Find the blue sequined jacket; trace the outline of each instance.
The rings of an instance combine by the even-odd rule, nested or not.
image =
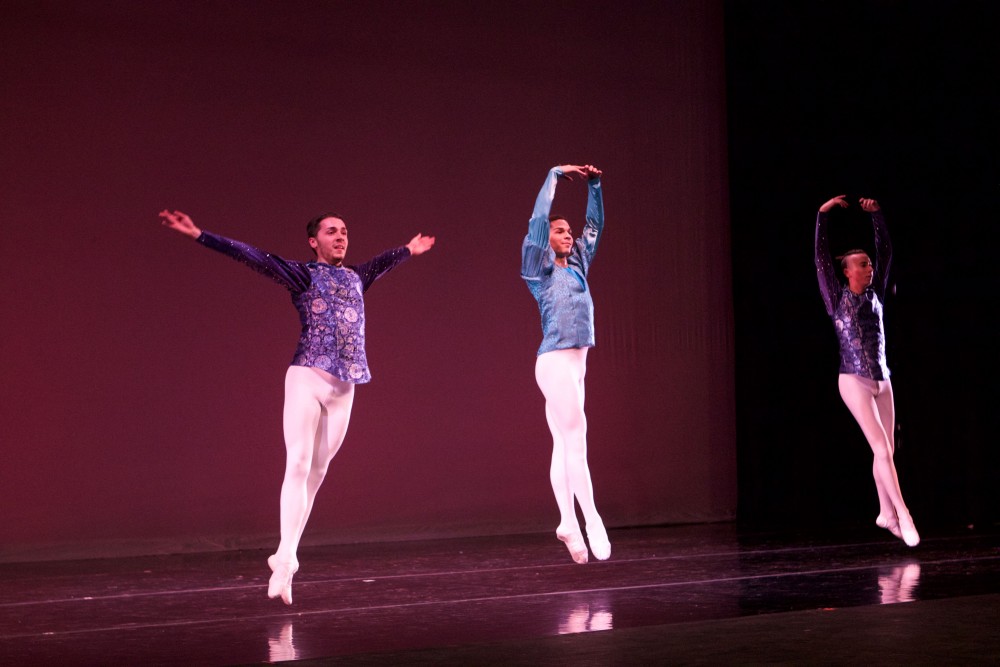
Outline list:
[[[527,234],[522,245],[521,275],[538,304],[540,310],[543,339],[537,355],[560,349],[591,347],[595,344],[593,303],[586,279],[605,223],[600,178],[590,179],[588,183],[588,201],[585,226],[580,237],[576,239],[566,269],[555,265],[555,254],[549,243],[549,214],[554,197],[557,181],[562,172],[557,168],[552,168],[537,197]]]
[[[817,214],[815,237],[815,262],[820,289],[828,315],[833,319],[840,347],[840,373],[854,374],[877,381],[889,379],[890,373],[886,360],[882,301],[885,295],[892,254],[892,248],[884,218],[879,210],[872,214],[875,245],[874,274],[871,286],[858,296],[840,281],[840,263],[831,257],[827,229],[829,215],[821,212]]]
[[[339,267],[323,263],[290,261],[237,241],[203,231],[197,242],[236,259],[288,289],[299,315],[302,327],[299,342],[290,365],[320,368],[343,381],[359,384],[368,382],[371,378],[365,351],[365,320],[363,294],[376,279],[409,257],[409,250],[404,246],[385,251],[363,265]]]

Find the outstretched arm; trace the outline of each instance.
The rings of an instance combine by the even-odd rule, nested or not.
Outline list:
[[[435,242],[435,237],[418,234],[405,245],[385,251],[363,264],[349,267],[361,278],[363,292],[366,292],[377,279],[397,266],[411,256],[420,255],[430,250]]]
[[[301,263],[288,261],[247,244],[204,231],[195,225],[190,217],[182,212],[164,210],[159,215],[163,225],[195,240],[200,244],[224,254],[242,263],[275,281],[293,292],[299,292],[307,289],[311,282],[311,276]]]

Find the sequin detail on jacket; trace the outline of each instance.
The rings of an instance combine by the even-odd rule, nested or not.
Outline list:
[[[858,296],[839,280],[839,264],[831,257],[827,230],[828,215],[822,212],[817,215],[815,237],[815,261],[820,291],[828,314],[833,320],[840,347],[840,373],[854,374],[877,381],[886,380],[891,376],[886,360],[882,302],[887,286],[892,254],[892,248],[884,218],[879,210],[872,214],[875,245],[874,274],[871,286]]]
[[[588,201],[585,226],[580,237],[575,240],[566,268],[555,266],[555,254],[549,243],[549,215],[560,170],[554,167],[549,173],[537,197],[528,232],[523,242],[521,275],[539,305],[543,339],[537,355],[560,349],[593,347],[595,343],[593,303],[586,279],[602,233],[604,222],[603,200],[600,179],[591,179],[588,183]]]
[[[409,250],[405,247],[395,248],[382,253],[364,264],[356,266],[338,267],[323,263],[289,261],[244,243],[203,231],[197,242],[243,263],[288,289],[299,315],[302,327],[298,345],[290,365],[320,368],[343,381],[359,384],[368,382],[371,378],[365,351],[365,320],[363,295],[375,280],[409,257]]]

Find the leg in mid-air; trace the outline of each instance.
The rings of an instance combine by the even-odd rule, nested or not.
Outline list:
[[[575,513],[573,498],[577,501],[586,521],[591,550],[596,558],[603,560],[610,556],[610,544],[601,518],[596,508],[592,483],[587,458],[587,424],[584,409],[584,383],[587,348],[572,348],[541,354],[536,361],[536,380],[546,400],[546,417],[553,436],[553,454],[550,469],[550,479],[561,517],[557,537],[566,543],[572,557],[578,563],[587,563],[587,554]]]
[[[274,598],[280,595],[286,604],[291,604],[291,580],[298,568],[297,549],[314,503],[316,495],[324,479],[330,463],[342,444],[348,427],[354,394],[354,385],[337,379],[320,369],[298,366],[290,366],[286,375],[284,416],[284,432],[286,447],[286,465],[280,500],[281,538],[278,549],[268,560],[272,575],[269,583],[268,596]]]
[[[880,514],[875,523],[897,535],[909,546],[916,546],[919,542],[919,535],[903,499],[893,459],[894,449],[893,435],[894,417],[891,384],[887,381],[876,381],[846,373],[839,376],[840,393],[845,404],[861,428],[873,452],[873,472],[880,501]]]

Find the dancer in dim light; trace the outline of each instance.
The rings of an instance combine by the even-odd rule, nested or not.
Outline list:
[[[557,538],[564,542],[573,560],[581,564],[588,562],[588,550],[577,519],[574,498],[585,518],[590,549],[596,559],[603,560],[610,558],[611,547],[603,522],[596,508],[587,457],[587,422],[584,410],[586,361],[588,349],[595,345],[593,306],[587,276],[602,233],[604,218],[600,170],[593,166],[562,165],[551,169],[537,197],[522,248],[521,275],[538,304],[541,316],[543,339],[536,358],[535,378],[545,400],[545,414],[553,440],[550,480],[560,514],[560,523],[556,531]],[[581,236],[574,241],[569,222],[561,216],[549,215],[559,178],[571,180],[575,175],[587,178],[589,193],[585,224]]]
[[[848,208],[845,194],[826,201],[818,210],[815,233],[815,261],[820,290],[829,316],[833,319],[840,346],[839,388],[842,399],[862,430],[874,454],[873,473],[881,510],[875,522],[912,547],[919,543],[920,538],[902,496],[894,462],[894,407],[890,372],[886,364],[883,304],[892,254],[892,247],[886,225],[877,200],[862,197],[858,202],[864,211],[870,214],[873,222],[876,259],[874,263],[864,250],[854,248],[835,258],[831,257],[828,236],[829,212],[835,207]]]
[[[286,450],[286,464],[280,499],[280,542],[276,552],[267,559],[271,572],[267,596],[292,604],[291,579],[298,569],[297,549],[316,496],[330,463],[344,440],[352,409],[355,385],[368,382],[371,378],[365,352],[365,319],[363,295],[375,280],[411,256],[420,255],[434,247],[435,237],[416,234],[408,244],[386,251],[364,264],[353,266],[343,264],[348,245],[347,227],[341,215],[326,212],[307,223],[307,239],[316,259],[308,262],[290,261],[198,228],[187,214],[165,210],[160,213],[163,225],[196,240],[199,244],[232,257],[288,289],[303,324],[298,345],[285,378],[283,428]]]

